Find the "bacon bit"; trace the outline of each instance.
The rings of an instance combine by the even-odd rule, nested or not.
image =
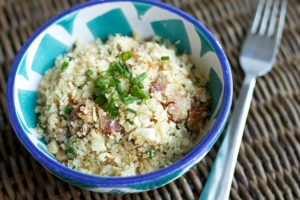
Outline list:
[[[157,120],[153,118],[151,118],[150,121],[156,123],[157,123]]]
[[[176,103],[173,101],[171,101],[166,103],[160,102],[162,105],[165,110],[169,105],[174,104]]]
[[[121,45],[120,44],[116,44],[118,45],[116,46],[119,51],[122,51]]]
[[[166,90],[167,86],[167,82],[163,74],[159,74],[157,79],[153,82],[152,83],[151,82],[152,86],[149,90],[149,93],[153,93],[157,91],[158,92],[164,92]]]
[[[63,151],[60,147],[58,151],[55,155],[56,159],[60,162],[66,162],[68,159],[66,152],[64,151]]]
[[[173,98],[171,102],[174,102],[168,105],[170,106],[167,107],[167,111],[170,117],[170,121],[171,120],[176,123],[180,123],[184,122],[187,116],[186,117],[187,110],[185,110],[185,100],[186,102],[185,96],[176,92],[175,91]]]
[[[129,64],[128,65],[131,70],[133,67],[133,65]]]
[[[135,144],[135,139],[131,139],[131,141],[135,146],[136,142]]]
[[[79,133],[83,133],[84,131],[83,126],[85,122],[83,120],[79,115],[81,107],[83,107],[83,105],[80,105],[74,109],[70,114],[69,121],[68,125],[70,133],[72,134],[76,134],[78,138],[82,139],[83,138],[87,136],[89,132],[89,130],[86,130],[86,134],[77,134]],[[75,121],[76,119],[79,125],[75,126],[71,122]]]
[[[198,123],[202,121],[203,119],[202,114],[208,110],[208,108],[205,104],[205,106],[196,107],[192,107],[188,112],[189,118],[187,122],[187,126],[190,131],[195,132],[200,131],[198,130],[202,127],[198,126],[202,123]]]
[[[118,124],[117,120],[112,120],[106,115],[105,115],[103,110],[102,109],[102,108],[97,107],[97,112],[99,116],[100,123],[100,127],[102,131],[107,137],[113,133],[113,131],[116,132],[121,132],[119,133],[123,134],[123,130],[119,123]]]
[[[74,107],[72,106],[76,104],[76,102],[72,99],[70,99],[68,104],[67,107]]]
[[[69,121],[73,121],[78,118],[78,115],[80,111],[80,108],[84,105],[80,105],[74,109],[73,110],[70,114]]]

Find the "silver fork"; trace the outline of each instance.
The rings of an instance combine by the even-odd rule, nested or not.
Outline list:
[[[278,0],[260,0],[258,6],[251,29],[249,32],[245,41],[239,58],[240,64],[245,74],[245,78],[233,111],[230,123],[228,126],[222,143],[209,176],[201,195],[200,200],[221,200],[228,199],[232,182],[235,167],[244,129],[257,77],[264,75],[272,69],[279,46],[283,30],[286,11],[286,0],[281,0],[281,4]]]

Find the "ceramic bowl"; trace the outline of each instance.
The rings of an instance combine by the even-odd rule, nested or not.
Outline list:
[[[162,186],[179,177],[189,170],[199,162],[211,148],[219,136],[226,122],[230,110],[232,94],[232,79],[229,65],[225,55],[219,43],[209,31],[195,19],[177,8],[160,2],[145,0],[138,1],[122,0],[92,1],[78,5],[62,13],[48,21],[31,36],[21,49],[13,64],[7,86],[7,104],[12,125],[19,139],[33,157],[47,169],[58,177],[74,185],[94,191],[119,194],[146,191]],[[47,150],[44,138],[39,135],[36,130],[36,124],[37,116],[34,111],[36,103],[39,84],[45,71],[53,66],[55,58],[69,50],[77,39],[86,42],[92,42],[96,37],[104,41],[109,35],[118,33],[131,36],[132,32],[138,32],[142,37],[147,38],[157,35],[174,43],[178,50],[177,54],[185,53],[189,54],[191,59],[197,66],[201,66],[203,72],[210,80],[207,86],[212,100],[210,111],[211,115],[202,138],[197,146],[181,159],[164,168],[145,174],[128,177],[109,177],[99,176],[82,173],[67,167],[56,160]]]

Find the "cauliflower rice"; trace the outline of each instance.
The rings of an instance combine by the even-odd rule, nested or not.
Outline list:
[[[40,84],[35,112],[39,115],[37,129],[45,137],[49,152],[55,156],[57,160],[72,168],[85,173],[107,176],[130,176],[150,172],[166,166],[179,159],[191,150],[200,136],[209,115],[209,96],[205,87],[207,80],[200,74],[200,67],[195,67],[189,60],[186,54],[178,56],[174,47],[166,43],[162,44],[153,40],[145,41],[135,35],[134,38],[117,35],[109,37],[106,43],[102,43],[99,39],[90,44],[76,42],[76,48],[55,60],[55,66],[46,72]],[[102,90],[96,91],[98,86],[101,85]],[[124,69],[116,69],[120,65]],[[132,91],[133,86],[138,92]]]

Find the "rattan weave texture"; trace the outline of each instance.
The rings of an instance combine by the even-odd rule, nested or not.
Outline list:
[[[231,191],[230,199],[238,200],[243,199],[300,199],[300,81],[300,1],[294,0],[288,0],[288,5],[285,29],[277,61],[274,68],[269,74],[258,80],[242,143]],[[221,140],[220,139],[206,157],[194,168],[186,174],[175,181],[156,190],[137,194],[125,195],[111,195],[95,193],[77,188],[59,180],[44,169],[30,156],[17,139],[10,125],[7,113],[6,102],[6,83],[12,62],[22,45],[32,33],[46,21],[58,13],[85,0],[0,0],[0,199],[138,199],[157,199],[197,199],[201,193]],[[226,52],[232,68],[234,84],[234,100],[236,99],[243,77],[238,61],[240,47],[250,25],[257,1],[253,0],[165,0],[165,2],[175,6],[189,13],[210,29],[219,40]]]

